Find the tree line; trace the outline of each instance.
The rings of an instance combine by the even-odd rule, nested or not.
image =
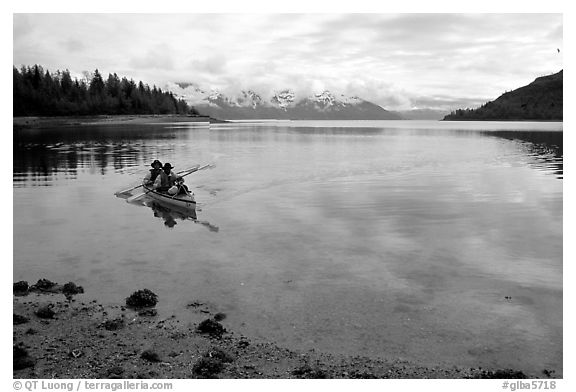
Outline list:
[[[38,65],[32,66],[22,66],[20,70],[13,66],[13,116],[20,116],[108,115],[129,114],[198,114],[194,108],[189,106],[184,100],[176,98],[171,92],[163,91],[155,86],[151,88],[140,80],[137,84],[134,80],[124,77],[120,78],[116,73],[111,73],[105,81],[97,69],[91,74],[86,75],[85,79],[72,78],[68,70],[51,73]]]
[[[554,102],[538,105],[525,105],[520,106],[506,105],[501,105],[493,102],[489,102],[476,109],[458,109],[445,116],[443,120],[553,120],[562,119],[562,108],[561,103],[557,108]]]

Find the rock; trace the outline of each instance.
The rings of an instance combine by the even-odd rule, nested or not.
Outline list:
[[[29,286],[27,281],[20,281],[13,284],[13,294],[16,295],[27,295],[29,290]]]
[[[214,337],[221,337],[223,333],[227,330],[218,322],[211,319],[206,319],[199,324],[196,331],[203,334],[208,334]]]
[[[324,379],[328,378],[328,374],[325,370],[318,367],[312,367],[307,364],[305,364],[297,368],[292,371],[292,374],[297,376],[301,378],[312,379]]]
[[[139,290],[130,295],[126,300],[126,306],[133,308],[137,308],[152,307],[156,305],[158,301],[158,296],[151,291],[147,289],[142,289],[144,290]]]
[[[37,331],[35,329],[31,328],[30,328],[26,330],[25,333],[25,334],[29,335],[33,335],[37,333]]]
[[[125,371],[124,368],[120,366],[115,366],[107,370],[107,374],[109,378],[123,378],[118,376],[122,376]]]
[[[226,318],[226,314],[221,312],[214,314],[214,320],[219,321],[221,321],[225,319]]]
[[[111,331],[115,331],[124,328],[124,319],[122,318],[115,318],[117,319],[107,320],[105,321],[100,325],[103,326],[106,330]]]
[[[157,310],[155,309],[146,309],[138,312],[138,315],[141,316],[145,316],[152,317],[157,315]]]
[[[73,282],[69,282],[63,285],[62,291],[64,294],[68,296],[77,294],[84,293],[84,290],[82,286],[78,286],[74,283]]]
[[[26,349],[18,345],[13,345],[13,370],[19,370],[34,366],[34,361],[29,355]]]
[[[158,354],[152,350],[149,349],[142,352],[141,357],[142,358],[148,361],[153,362],[161,362],[161,360]]]
[[[45,319],[53,319],[56,313],[52,310],[52,306],[50,305],[45,305],[47,306],[40,307],[35,313],[37,317]]]
[[[16,314],[13,314],[13,325],[18,325],[23,324],[28,322],[29,320],[27,317]]]
[[[216,358],[203,357],[196,362],[193,366],[192,370],[194,374],[200,377],[205,378],[213,378],[224,369],[224,364],[221,360]]]
[[[203,354],[204,359],[205,358],[214,358],[219,360],[224,363],[229,363],[233,362],[234,358],[233,356],[223,350],[222,350],[218,348],[214,348],[214,349],[209,350]]]
[[[378,377],[371,373],[363,371],[363,372],[358,371],[354,371],[350,374],[349,378],[356,379],[377,379]]]
[[[243,348],[247,347],[251,344],[246,340],[240,340],[238,343],[238,347]]]
[[[34,285],[30,287],[30,289],[47,290],[52,289],[57,284],[47,279],[42,278],[42,279],[37,280],[39,281]]]
[[[529,378],[521,371],[510,369],[499,369],[494,371],[487,370],[483,370],[479,373],[473,375],[469,378],[480,379],[524,379]]]

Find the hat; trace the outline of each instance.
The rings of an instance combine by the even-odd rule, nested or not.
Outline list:
[[[155,160],[151,163],[151,167],[155,167],[156,164],[157,166],[157,164],[161,166],[162,166],[162,164],[159,160]]]
[[[163,168],[167,168],[172,169],[175,167],[171,166],[171,164],[169,163],[165,163],[163,167]]]

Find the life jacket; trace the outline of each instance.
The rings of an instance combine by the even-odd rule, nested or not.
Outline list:
[[[161,183],[160,182],[160,187],[168,187],[172,185],[171,183],[171,179],[170,175],[165,173],[164,170],[161,170],[157,177],[159,174]]]
[[[150,181],[151,182],[153,183],[162,170],[160,169],[150,169],[151,174]]]

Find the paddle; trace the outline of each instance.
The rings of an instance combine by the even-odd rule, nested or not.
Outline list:
[[[186,170],[187,171],[178,172],[179,177],[183,177],[190,174],[203,169],[215,167],[215,165],[213,164],[208,164],[206,165]],[[141,198],[153,190],[154,189],[151,189],[147,191],[130,197],[125,200],[129,203]]]
[[[199,168],[199,164],[194,167],[180,172],[175,173],[181,176],[189,174],[197,170],[201,170]],[[139,184],[139,185],[120,191],[116,192],[115,195],[117,195],[130,192],[134,190],[143,186],[145,184]],[[190,173],[186,173],[189,172],[191,172]]]
[[[130,203],[136,200],[141,198],[147,194],[152,191],[152,189],[135,195],[134,195],[126,199],[126,202]]]

